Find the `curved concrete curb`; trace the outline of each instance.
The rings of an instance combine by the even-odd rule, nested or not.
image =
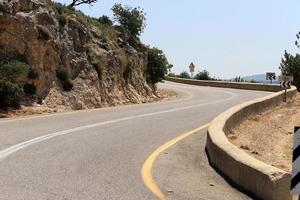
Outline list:
[[[206,86],[216,87],[229,88],[239,89],[254,90],[266,91],[275,92],[281,91],[283,89],[277,84],[272,84],[252,83],[237,82],[219,81],[206,81],[202,80],[186,79],[170,77],[166,77],[166,80],[170,81],[175,82],[193,85]]]
[[[257,113],[276,105],[283,101],[284,97],[284,90],[270,95],[266,97],[244,103],[240,105],[231,108],[214,119],[208,129],[208,134],[206,147],[209,158],[212,165],[214,167],[231,180],[231,181],[242,189],[250,193],[259,199],[268,200],[291,200],[292,198],[290,194],[290,184],[291,174],[255,159],[228,141],[225,133],[236,125],[244,118],[252,114]],[[288,96],[293,97],[297,92],[296,88],[294,87],[288,90]]]

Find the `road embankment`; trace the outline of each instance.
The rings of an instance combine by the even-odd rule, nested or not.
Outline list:
[[[252,195],[256,198],[266,200],[291,200],[290,189],[291,174],[285,171],[267,164],[254,158],[230,142],[227,137],[226,134],[243,120],[253,114],[259,113],[269,108],[279,105],[285,98],[285,93],[279,85],[262,84],[252,83],[240,83],[216,81],[203,81],[187,79],[183,79],[168,77],[167,80],[180,83],[203,86],[219,87],[241,89],[276,92],[265,97],[244,103],[229,109],[214,119],[208,129],[206,148],[210,163],[215,169],[229,179],[231,182],[242,190]],[[288,98],[294,97],[297,93],[297,89],[293,87],[287,91]]]
[[[291,175],[287,172],[267,164],[252,157],[231,143],[229,141],[225,135],[245,118],[253,114],[261,112],[264,110],[277,105],[284,100],[285,96],[284,91],[280,91],[263,98],[247,102],[231,108],[217,117],[213,121],[208,129],[208,134],[206,148],[212,166],[222,173],[225,176],[231,180],[234,184],[258,198],[265,200],[288,200],[292,199],[290,192],[290,183]],[[295,96],[297,91],[295,87],[293,87],[287,91],[289,99]]]

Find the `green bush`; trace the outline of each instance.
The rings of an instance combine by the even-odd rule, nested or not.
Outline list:
[[[76,14],[76,13],[75,9],[62,4],[57,2],[49,1],[48,6],[53,9],[57,11],[59,15],[60,13],[61,15],[64,14],[70,15],[71,14]]]
[[[110,26],[114,25],[113,24],[112,20],[108,17],[108,16],[104,15],[100,17],[99,17],[98,21],[102,24]]]
[[[63,66],[59,66],[57,70],[56,71],[56,75],[58,79],[62,81],[66,81],[66,80],[70,79],[71,75],[70,70],[67,68]]]
[[[184,71],[180,73],[178,77],[181,78],[190,79],[191,78],[189,73],[186,71]]]
[[[123,73],[123,77],[126,83],[128,83],[128,81],[131,75],[133,70],[133,66],[132,62],[128,59],[127,61],[127,65],[126,68]]]
[[[60,25],[63,27],[66,25],[67,21],[65,14],[60,14],[57,18]]]
[[[196,74],[194,78],[198,80],[211,80],[212,78],[210,76],[208,71],[207,70],[203,70],[203,71],[200,72],[200,71]]]
[[[20,79],[25,78],[25,77],[28,72],[28,66],[26,63],[15,60],[11,60],[13,61],[0,61],[0,80],[3,80],[8,81],[14,83],[18,82]]]
[[[34,84],[30,84],[28,83],[24,85],[23,88],[25,94],[32,95],[36,94],[36,86]]]
[[[131,35],[128,40],[128,44],[134,48],[137,48],[140,43],[141,45],[141,42],[139,38],[135,36],[133,36]]]
[[[177,77],[175,73],[169,73],[168,76],[171,77]]]
[[[103,74],[104,70],[104,65],[100,57],[98,58],[94,58],[91,62],[91,63],[94,67],[98,75],[99,79],[102,79]]]
[[[23,92],[21,88],[16,84],[5,80],[0,80],[0,107],[13,106],[18,106],[19,104],[19,102],[23,94]]]
[[[57,70],[56,71],[56,75],[58,79],[62,82],[63,88],[65,91],[69,91],[73,88],[73,84],[71,80],[70,81],[71,75],[71,73],[69,69],[63,66],[59,66]]]
[[[154,84],[163,80],[164,78],[165,80],[165,74],[167,74],[169,65],[168,61],[163,51],[156,48],[148,48],[148,55],[147,74],[147,81],[152,84]]]

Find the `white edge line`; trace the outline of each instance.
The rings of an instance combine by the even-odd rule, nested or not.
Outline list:
[[[36,144],[49,139],[60,136],[68,134],[75,132],[84,130],[101,126],[114,123],[140,118],[152,116],[162,114],[184,110],[207,105],[220,103],[223,102],[228,101],[232,99],[238,95],[234,93],[222,91],[224,93],[226,93],[230,95],[230,97],[225,99],[199,104],[177,108],[172,109],[168,110],[139,115],[121,118],[113,120],[106,121],[88,125],[82,126],[75,128],[70,129],[48,134],[43,136],[37,137],[27,141],[19,143],[8,148],[4,149],[0,151],[0,161],[4,160],[6,158],[12,154],[17,152],[34,144]]]

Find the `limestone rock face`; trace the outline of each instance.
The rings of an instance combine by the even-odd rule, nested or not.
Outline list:
[[[152,91],[146,82],[147,50],[145,46],[140,44],[135,47],[130,46],[128,42],[128,37],[121,32],[117,31],[111,27],[93,25],[87,19],[87,17],[74,14],[63,15],[54,7],[50,1],[34,0],[0,0],[0,59],[17,59],[26,62],[30,67],[34,71],[38,74],[37,78],[25,80],[29,83],[35,85],[37,89],[37,93],[32,101],[37,101],[51,108],[86,109],[111,105],[146,102],[153,95]],[[59,66],[63,66],[69,69],[71,73],[71,80],[73,84],[72,90],[68,92],[63,90],[62,83],[57,77],[56,72]]]

